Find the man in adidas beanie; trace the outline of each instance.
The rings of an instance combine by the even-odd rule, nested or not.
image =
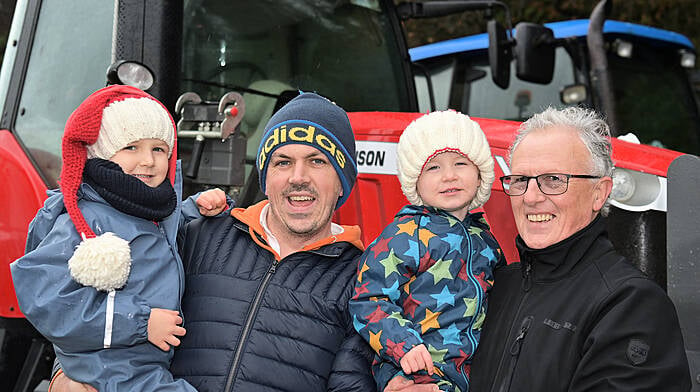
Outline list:
[[[258,152],[256,162],[262,191],[266,194],[266,177],[269,165],[269,159],[277,149],[285,145],[296,144],[306,145],[314,148],[326,156],[336,173],[342,187],[342,192],[335,205],[334,209],[339,208],[348,198],[356,179],[357,171],[354,136],[347,115],[342,109],[325,98],[313,93],[302,93],[273,115],[266,126]]]
[[[148,94],[130,86],[110,86],[97,91],[86,98],[67,120],[63,137],[62,152],[63,163],[59,191],[51,191],[44,205],[30,225],[26,255],[11,264],[11,272],[20,308],[27,318],[53,345],[63,370],[56,375],[90,385],[100,391],[147,391],[152,390],[195,391],[185,380],[174,380],[168,369],[173,352],[170,347],[179,345],[179,337],[185,333],[179,311],[184,284],[181,265],[175,240],[180,222],[201,216],[196,205],[204,202],[218,204],[217,208],[206,213],[212,215],[224,208],[226,201],[222,191],[209,191],[195,202],[195,196],[181,203],[181,184],[176,169],[176,148],[175,125],[165,106]]]
[[[471,359],[476,349],[486,308],[486,295],[493,282],[493,270],[497,263],[504,263],[503,254],[481,213],[469,214],[470,210],[481,206],[487,201],[494,178],[493,161],[485,135],[477,123],[465,115],[454,111],[432,112],[415,120],[404,131],[397,146],[399,179],[404,193],[411,204],[404,207],[364,253],[360,260],[354,295],[349,308],[357,331],[369,342],[376,353],[373,372],[380,390],[412,382],[419,384],[436,384],[442,391],[468,391]]]

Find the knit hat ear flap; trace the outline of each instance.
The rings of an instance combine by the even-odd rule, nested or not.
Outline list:
[[[480,182],[475,196],[467,209],[471,210],[480,207],[489,200],[492,184],[495,178],[494,163],[488,142],[480,126],[466,115],[452,110],[434,112],[421,116],[408,125],[400,137],[397,149],[397,158],[398,176],[403,193],[411,204],[420,205],[425,204],[417,193],[416,184],[426,162],[434,156],[436,152],[451,151],[460,153],[470,159],[478,169],[480,174]]]
[[[158,102],[153,97],[141,90],[128,86],[114,85],[96,91],[83,101],[67,120],[62,141],[62,152],[63,164],[60,177],[60,185],[65,207],[77,231],[83,239],[68,262],[72,277],[79,283],[104,291],[110,291],[123,287],[127,281],[131,266],[130,249],[128,242],[111,233],[104,233],[98,237],[89,226],[79,208],[77,192],[82,181],[84,167],[87,159],[86,146],[94,144],[98,139],[104,109],[112,103],[129,98],[148,98]],[[172,182],[174,176],[174,162],[170,164]]]

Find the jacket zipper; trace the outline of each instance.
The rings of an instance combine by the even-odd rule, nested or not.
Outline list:
[[[525,270],[523,274],[523,282],[522,287],[523,291],[527,292],[531,289],[532,285],[532,261],[528,258],[525,262]]]
[[[179,255],[174,251],[166,233],[161,224],[154,222],[154,223],[165,240],[176,263],[178,271],[178,309],[178,313],[182,320],[181,326],[185,326],[185,320],[184,313],[182,310],[182,292],[184,285],[184,267],[181,260],[179,259]]]
[[[280,261],[275,258],[263,279],[257,291],[248,313],[245,323],[238,342],[224,391],[231,391],[240,362],[242,356],[242,352],[257,314],[263,295]]]
[[[519,333],[511,344],[509,352],[511,356],[510,364],[507,375],[503,379],[504,381],[498,391],[501,392],[506,392],[510,390],[511,385],[516,366],[518,361],[524,339],[528,331],[532,324],[533,316],[527,316],[522,320]]]
[[[482,290],[481,286],[473,275],[472,266],[473,268],[472,246],[472,242],[471,237],[469,233],[462,222],[460,222],[463,230],[467,239],[467,244],[468,266],[467,264],[468,271],[467,275],[471,283],[475,286],[475,290],[477,295],[477,307],[475,315],[472,318],[471,324],[467,330],[467,336],[471,342],[472,348],[472,354],[476,351],[477,345],[477,341],[473,334],[473,329],[471,328],[482,306],[483,296]]]
[[[532,267],[530,263],[526,262],[526,269],[524,273],[522,286],[523,294],[516,310],[515,317],[518,317],[521,313],[523,305],[526,301],[531,287],[531,283],[525,284],[525,280],[529,282],[531,278],[530,276]],[[502,384],[499,388],[497,382],[493,384],[491,391],[503,391],[505,386],[509,386],[511,382],[510,379],[514,370],[514,363],[509,371],[510,376],[508,378],[500,377],[503,370],[506,357],[506,352],[504,351],[501,356],[496,372],[496,380],[508,380],[506,384]],[[521,324],[521,335],[523,332],[522,327],[528,317],[532,318],[532,316],[527,316]],[[518,341],[519,334],[515,341]],[[520,339],[524,339],[524,335],[520,338]]]

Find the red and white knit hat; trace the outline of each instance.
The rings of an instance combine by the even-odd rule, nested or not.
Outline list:
[[[126,283],[130,269],[130,250],[128,242],[111,233],[104,233],[97,237],[89,226],[78,207],[77,192],[82,181],[84,168],[87,159],[95,157],[109,159],[117,152],[132,142],[142,139],[153,138],[165,141],[170,148],[168,179],[174,183],[176,162],[176,140],[175,123],[166,108],[158,100],[141,90],[130,86],[114,85],[99,90],[87,97],[70,116],[67,120],[62,141],[62,152],[63,164],[59,181],[64,200],[65,207],[76,229],[83,239],[68,262],[71,274],[76,281],[87,286],[91,286],[103,291],[110,291],[120,288]]]
[[[401,135],[397,148],[397,156],[398,176],[403,193],[411,204],[418,205],[425,204],[417,192],[416,183],[426,162],[438,153],[449,151],[456,152],[470,159],[478,169],[480,173],[480,182],[477,192],[468,209],[472,210],[481,206],[489,200],[492,184],[495,178],[494,169],[494,164],[489,145],[484,133],[478,124],[466,115],[453,110],[433,112],[419,117],[409,124]]]

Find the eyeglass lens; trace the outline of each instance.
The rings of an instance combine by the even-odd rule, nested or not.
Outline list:
[[[530,179],[535,179],[540,190],[544,193],[550,195],[556,195],[566,192],[568,184],[568,176],[562,174],[552,173],[544,174],[534,177],[522,176],[515,175],[507,176],[503,179],[504,190],[509,195],[520,195],[526,192]]]

